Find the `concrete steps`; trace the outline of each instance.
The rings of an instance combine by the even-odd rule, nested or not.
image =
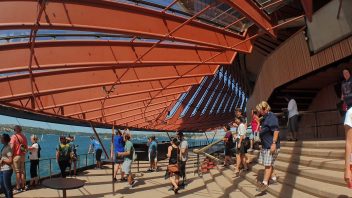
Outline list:
[[[341,196],[341,195],[345,195],[346,196],[352,193],[350,189],[343,187],[324,182],[309,179],[289,173],[284,172],[277,170],[275,170],[277,175],[278,175],[278,182],[283,185],[287,185],[295,188],[296,189],[309,194],[312,195],[323,198],[337,198]],[[263,166],[262,166],[258,164],[252,167],[253,172],[258,173],[263,169]]]
[[[294,163],[306,166],[313,167],[321,169],[335,170],[338,171],[344,171],[344,160],[336,159],[323,158],[306,156],[293,155],[282,153],[280,153],[277,160],[289,163]]]
[[[261,181],[264,173],[264,166],[256,163],[256,159],[258,155],[257,151],[247,155],[250,160],[248,161],[253,161],[251,172],[242,172],[239,178],[234,178],[234,165],[227,168],[218,165],[215,169],[211,169],[209,173],[203,175],[203,181],[211,197],[232,197],[236,198],[249,197],[253,198],[257,197],[268,198],[272,198],[276,197],[283,198],[314,198],[318,197],[325,198],[339,198],[352,197],[352,191],[347,188],[343,179],[344,165],[344,141],[305,141],[301,142],[282,142],[280,153],[275,164],[275,169],[278,176],[278,182],[270,185],[266,192],[260,193],[256,191],[256,187],[257,181]]]
[[[297,147],[281,147],[280,152],[281,153],[283,153],[293,155],[301,155],[315,157],[323,158],[338,159],[343,159],[344,157],[344,150],[340,149],[336,149],[320,148],[321,149],[313,148],[307,148],[301,147],[303,148]]]

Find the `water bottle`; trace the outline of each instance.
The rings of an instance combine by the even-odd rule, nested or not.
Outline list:
[[[350,169],[352,173],[352,152],[350,155]],[[348,183],[348,188],[352,189],[352,183],[350,178],[350,181]]]

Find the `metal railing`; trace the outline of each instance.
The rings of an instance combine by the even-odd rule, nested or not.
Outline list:
[[[195,173],[197,173],[199,177],[201,175],[200,166],[200,155],[204,155],[204,156],[216,161],[222,163],[220,162],[224,161],[210,154],[219,151],[217,150],[209,150],[215,147],[213,146],[220,144],[218,143],[223,143],[223,139],[218,139],[220,140],[214,141],[214,142],[209,144],[202,148],[198,149],[194,149],[193,151],[196,155],[197,154],[196,171]]]
[[[343,117],[337,109],[324,109],[326,110],[310,111],[300,111],[299,113],[301,117],[299,123],[299,132],[300,132],[307,135],[307,134],[311,133],[311,138],[316,138],[316,139],[320,138],[329,137],[321,133],[321,129],[325,127],[334,127],[336,132],[336,134],[334,134],[334,137],[341,137],[345,134],[339,134],[339,127],[344,125],[343,124],[343,120],[342,119]],[[285,114],[283,113],[275,113],[278,117],[283,119],[288,120]],[[280,126],[280,129],[286,129],[288,128],[286,124]],[[328,115],[323,115],[325,114],[330,114]],[[312,129],[312,131],[310,130],[308,129]]]
[[[39,159],[38,174],[39,179],[42,178],[52,178],[52,177],[60,174],[60,171],[56,158],[52,157],[54,158],[47,158]],[[77,159],[76,164],[77,164],[76,169],[81,169],[95,164],[95,155],[94,153],[90,153],[88,154],[81,154],[77,155]],[[26,160],[25,162],[26,176],[26,180],[29,181],[30,179],[30,160]],[[71,169],[73,172],[73,163]]]

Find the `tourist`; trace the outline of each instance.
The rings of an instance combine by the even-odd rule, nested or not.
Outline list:
[[[65,174],[66,168],[70,167],[70,163],[71,153],[72,151],[70,145],[68,144],[65,136],[60,136],[60,143],[57,148],[56,151],[56,159],[58,163],[61,173],[61,177],[64,178],[66,177],[66,172]]]
[[[241,120],[240,118],[235,118],[235,122],[238,126],[237,131],[237,135],[238,133],[236,140],[237,145],[236,149],[236,163],[235,176],[238,177],[240,172],[240,166],[243,165],[244,170],[247,171],[248,171],[248,167],[246,155],[245,154],[247,153],[246,144],[246,132],[247,130],[245,125]]]
[[[77,149],[78,145],[75,145],[74,142],[75,138],[74,137],[69,135],[66,139],[67,141],[67,142],[71,148],[71,152],[72,150],[70,157],[70,171],[69,169],[70,176],[75,175],[76,177],[77,173],[77,158],[78,160]],[[73,164],[73,175],[72,173],[72,169],[71,171],[72,166]]]
[[[225,152],[224,167],[228,167],[230,165],[232,156],[233,154],[232,150],[234,146],[233,137],[233,136],[230,130],[231,130],[231,127],[229,125],[225,125],[227,126],[224,126],[224,131],[226,132],[224,137],[223,140],[225,144]]]
[[[149,143],[148,154],[150,166],[148,170],[150,172],[152,172],[156,170],[155,163],[157,156],[157,144],[155,140],[155,136],[153,136],[149,138]]]
[[[296,101],[292,98],[288,96],[285,98],[288,103],[287,112],[288,110],[288,128],[291,135],[291,138],[288,139],[288,141],[297,141],[298,125],[298,118],[299,114]]]
[[[177,194],[179,190],[179,178],[180,172],[179,159],[179,153],[178,140],[175,138],[173,138],[171,142],[171,144],[168,148],[167,156],[169,159],[169,164],[167,170],[168,175],[170,179],[171,185],[172,183],[174,193]]]
[[[180,177],[182,177],[182,182],[180,186],[183,188],[184,188],[186,184],[185,185],[186,177],[186,165],[188,158],[188,143],[186,139],[184,138],[184,134],[182,132],[178,132],[177,135],[178,139],[180,143]]]
[[[122,165],[122,173],[123,171],[126,176],[127,174],[128,185],[129,183],[129,189],[133,189],[134,186],[137,182],[138,181],[133,178],[131,167],[132,169],[132,162],[134,161],[135,155],[135,150],[132,142],[131,141],[131,136],[129,133],[125,133],[124,136],[125,145],[124,152],[118,152],[118,156],[124,157],[124,161]]]
[[[254,146],[255,141],[256,142],[259,141],[260,122],[259,113],[257,110],[252,110],[252,119],[251,123],[252,133],[254,137],[251,141],[250,149],[248,149],[249,153],[251,148],[252,150]]]
[[[14,170],[16,173],[16,186],[15,193],[23,191],[28,190],[28,186],[26,186],[25,171],[25,157],[28,147],[27,140],[23,133],[22,134],[22,130],[21,126],[17,125],[14,128],[14,136],[13,134],[10,141],[10,145],[13,152],[13,166]]]
[[[0,172],[0,184],[2,191],[5,195],[6,198],[12,198],[13,196],[12,188],[11,179],[13,172],[12,166],[13,160],[13,153],[11,148],[9,144],[10,140],[10,136],[7,134],[2,134],[1,138],[1,142],[3,146],[1,150],[0,167],[1,165]]]
[[[115,135],[113,140],[114,146],[114,156],[115,160],[114,175],[114,182],[118,181],[117,180],[116,177],[119,170],[120,168],[121,170],[121,166],[124,161],[124,157],[122,156],[118,156],[119,151],[120,152],[124,152],[125,143],[122,134],[123,133],[119,130],[117,130],[116,135]],[[121,172],[121,182],[126,181],[126,180],[122,171]]]
[[[276,180],[276,179],[273,173],[274,169],[274,164],[277,157],[280,149],[279,128],[278,119],[275,114],[270,111],[271,109],[269,105],[266,101],[262,101],[262,102],[258,104],[256,108],[260,114],[264,116],[260,136],[262,144],[262,149],[259,156],[259,162],[265,166],[264,177],[263,182],[258,183],[258,191],[262,192],[266,190],[269,184],[269,179]]]
[[[30,176],[31,174],[30,186],[33,187],[37,185],[38,185],[39,180],[38,175],[39,161],[40,155],[40,151],[41,149],[39,144],[38,143],[38,139],[37,135],[32,135],[31,137],[31,141],[32,145],[29,147],[28,148],[29,152],[30,166]]]
[[[94,136],[92,136],[90,137],[91,141],[90,146],[88,150],[88,154],[90,153],[94,153],[95,151],[96,163],[96,169],[102,169],[101,159],[102,151],[101,144],[96,140]]]
[[[344,102],[347,107],[347,112],[345,116],[344,126],[346,135],[345,154],[345,171],[344,178],[349,187],[352,188],[351,166],[352,162],[352,107],[352,80],[350,70],[344,68],[343,73],[344,80],[341,86],[342,95],[341,98]]]

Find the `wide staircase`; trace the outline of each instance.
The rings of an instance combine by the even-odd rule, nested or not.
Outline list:
[[[256,184],[258,180],[262,180],[265,167],[255,162],[258,155],[257,151],[251,155],[247,155],[254,161],[251,164],[251,171],[241,173],[240,177],[234,178],[234,165],[229,168],[223,168],[220,164],[201,176],[211,197],[232,197],[236,198],[247,197],[257,197],[270,198],[274,197],[287,198],[293,197],[302,198],[316,197],[337,198],[352,197],[352,190],[347,188],[343,178],[344,172],[344,141],[304,141],[302,142],[283,142],[280,153],[275,165],[275,170],[278,177],[278,182],[270,185],[267,191],[259,194],[256,190]]]

